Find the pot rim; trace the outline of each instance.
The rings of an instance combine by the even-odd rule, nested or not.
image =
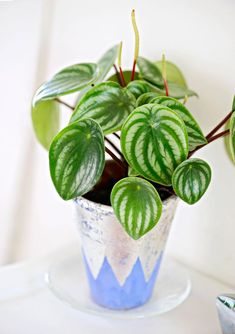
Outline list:
[[[80,196],[76,198],[75,197],[74,202],[77,204],[81,204],[83,207],[91,209],[92,211],[94,210],[102,212],[100,213],[105,213],[110,215],[114,215],[114,211],[112,207],[112,206],[107,205],[99,203],[89,200],[82,196]],[[169,201],[178,199],[178,196],[174,195],[172,195],[166,199],[163,202],[162,200],[163,205],[167,205]]]

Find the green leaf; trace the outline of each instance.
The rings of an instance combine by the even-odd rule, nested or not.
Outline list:
[[[143,78],[148,81],[157,86],[163,87],[164,85],[164,84],[161,72],[160,71],[156,65],[148,60],[142,57],[139,57],[137,61],[137,65],[139,70],[139,74],[141,78]]]
[[[73,114],[72,115],[70,122],[73,122],[83,118],[91,118],[97,121],[100,125],[104,133],[107,134],[120,130],[123,123],[127,117],[132,111],[135,107],[136,101],[133,95],[126,89],[121,88],[119,84],[112,82],[104,82],[96,86],[88,91],[82,98],[77,105]]]
[[[127,85],[127,89],[134,95],[136,99],[141,95],[148,92],[151,92],[152,89],[151,88],[145,81],[139,80],[134,80],[136,81],[132,81]]]
[[[168,82],[168,84],[169,96],[177,99],[181,99],[185,98],[185,96],[191,97],[192,96],[199,96],[195,92],[187,88],[185,88],[174,83]],[[147,81],[146,81],[149,85],[151,88],[152,92],[156,92],[156,96],[165,96],[166,94],[165,89],[161,89],[157,86],[152,84]],[[146,92],[145,94],[147,94]]]
[[[175,192],[181,199],[189,204],[193,204],[200,200],[200,199],[206,191],[210,183],[211,179],[211,169],[209,165],[204,160],[200,159],[190,159],[185,161],[177,167],[173,174],[172,181],[173,188]]]
[[[164,85],[162,76],[161,72],[157,66],[153,63],[144,58],[140,57],[139,56],[137,63],[139,69],[140,77],[149,82],[157,88],[159,89],[160,88],[159,92],[160,94],[158,95],[165,95]],[[180,99],[184,98],[187,94],[188,97],[193,96],[197,96],[197,94],[183,85],[179,85],[178,83],[169,81],[168,79],[169,96],[179,99]]]
[[[229,126],[230,129],[229,140],[230,149],[233,161],[235,162],[235,111],[234,111],[231,116]]]
[[[190,89],[186,88],[175,83],[168,82],[169,94],[169,96],[179,99],[181,99],[185,98],[185,96],[191,97],[194,96],[198,97],[198,94]]]
[[[134,240],[139,239],[156,225],[161,215],[162,209],[162,202],[156,190],[152,184],[143,179],[135,177],[128,177],[121,180],[115,184],[111,193],[111,201],[115,214],[125,230]]]
[[[124,78],[127,85],[131,80],[131,77],[132,71],[126,70],[124,70],[123,73]],[[114,74],[113,75],[109,77],[107,81],[111,81],[119,83],[118,77],[117,77],[116,73]],[[135,80],[138,80],[139,78],[139,74],[136,70],[135,75]]]
[[[187,131],[188,135],[189,145],[189,151],[191,151],[197,147],[198,146],[207,143],[207,141],[195,119],[193,117],[187,108],[181,103],[177,100],[176,99],[165,96],[160,96],[151,100],[151,103],[157,103],[168,107],[175,111],[183,120],[186,126]]]
[[[103,171],[105,163],[104,142],[103,134],[101,128],[94,120],[88,119],[84,119],[68,126],[61,131],[54,139],[51,145],[49,153],[49,157],[51,177],[58,193],[65,201],[87,193],[96,183],[100,177]]]
[[[235,111],[235,95],[233,98],[232,109],[232,111]]]
[[[180,69],[173,63],[169,61],[165,61],[166,70],[167,80],[170,82],[175,83],[182,87],[187,88],[187,84],[185,79]],[[162,74],[162,60],[155,62],[156,65],[161,72]]]
[[[89,85],[94,82],[98,75],[99,74],[98,69],[96,64],[90,63],[82,63],[80,64],[72,65],[62,70],[56,74],[48,81],[43,84],[37,91],[34,97],[33,102],[34,106],[37,102],[43,100],[50,100],[56,97],[64,95],[78,91]]]
[[[91,89],[91,85],[95,84],[93,83],[97,84],[103,81],[113,65],[114,64],[117,57],[118,49],[118,44],[107,51],[99,60],[97,64],[99,72],[99,74],[95,81],[90,84],[90,85],[85,87],[78,95],[77,102],[82,98],[87,91]]]
[[[98,80],[95,82],[102,82],[108,73],[115,62],[117,57],[118,51],[118,45],[115,45],[115,46],[111,48],[100,58],[98,62],[99,73]]]
[[[153,92],[147,92],[149,93],[145,93],[140,96],[139,97],[137,100],[137,106],[140,106],[151,103],[151,101],[155,98],[159,96],[159,93]],[[163,95],[161,94],[160,94],[161,96]]]
[[[176,167],[187,158],[188,152],[188,138],[186,128],[182,119],[173,111],[170,108],[156,104],[146,104],[146,105],[136,108],[127,119],[122,128],[121,135],[121,143],[122,151],[129,165],[133,167],[138,173],[148,179],[164,185],[171,185],[171,177]]]
[[[51,101],[43,101],[37,104],[36,106],[32,107],[31,113],[34,130],[37,138],[44,148],[48,150],[50,146],[52,140],[59,130],[60,122],[60,117],[59,104],[53,100]]]
[[[129,166],[128,167],[128,176],[139,176],[139,174],[133,167]]]

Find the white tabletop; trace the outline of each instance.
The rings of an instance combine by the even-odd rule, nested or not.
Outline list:
[[[224,292],[230,292],[230,288],[225,285],[203,275],[191,269],[187,268],[192,281],[192,291],[190,297],[180,306],[174,310],[163,315],[145,319],[127,320],[121,320],[99,317],[82,313],[61,302],[50,291],[45,284],[42,278],[44,273],[48,266],[61,250],[37,261],[7,266],[0,269],[0,334],[27,334],[25,333],[63,334],[83,333],[90,334],[99,333],[106,334],[120,334],[123,330],[125,333],[166,334],[210,334],[221,334],[215,306],[215,299],[218,294]]]

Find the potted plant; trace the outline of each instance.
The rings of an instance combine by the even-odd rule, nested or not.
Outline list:
[[[65,200],[74,200],[77,209],[84,257],[92,298],[99,304],[112,309],[127,309],[142,305],[150,298],[160,265],[166,241],[178,198],[189,204],[195,204],[206,191],[211,180],[211,168],[206,161],[192,157],[195,152],[220,137],[229,135],[230,146],[233,159],[235,155],[235,103],[231,112],[206,137],[185,104],[188,98],[197,94],[188,88],[181,71],[163,56],[161,61],[153,62],[139,56],[139,36],[134,11],[132,11],[132,20],[135,36],[135,47],[133,67],[131,71],[122,71],[121,61],[122,43],[108,50],[97,63],[80,63],[65,68],[57,73],[37,90],[32,102],[32,119],[36,135],[41,144],[49,151],[50,172],[53,183],[59,195]],[[65,104],[72,112],[69,124],[59,132],[59,104]],[[75,92],[79,92],[75,108],[69,105],[59,97]],[[217,132],[230,119],[229,129]],[[115,68],[115,73],[107,79],[111,67]],[[113,159],[105,160],[105,152]]]

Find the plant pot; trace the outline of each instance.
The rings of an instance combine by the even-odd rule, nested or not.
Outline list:
[[[178,201],[176,196],[172,196],[163,202],[163,210],[161,218],[157,225],[148,233],[137,241],[132,239],[125,231],[114,215],[112,207],[96,203],[81,197],[75,200],[77,216],[76,220],[80,231],[83,255],[91,296],[94,302],[109,309],[128,309],[137,307],[146,303],[151,296],[160,267],[167,239]]]

